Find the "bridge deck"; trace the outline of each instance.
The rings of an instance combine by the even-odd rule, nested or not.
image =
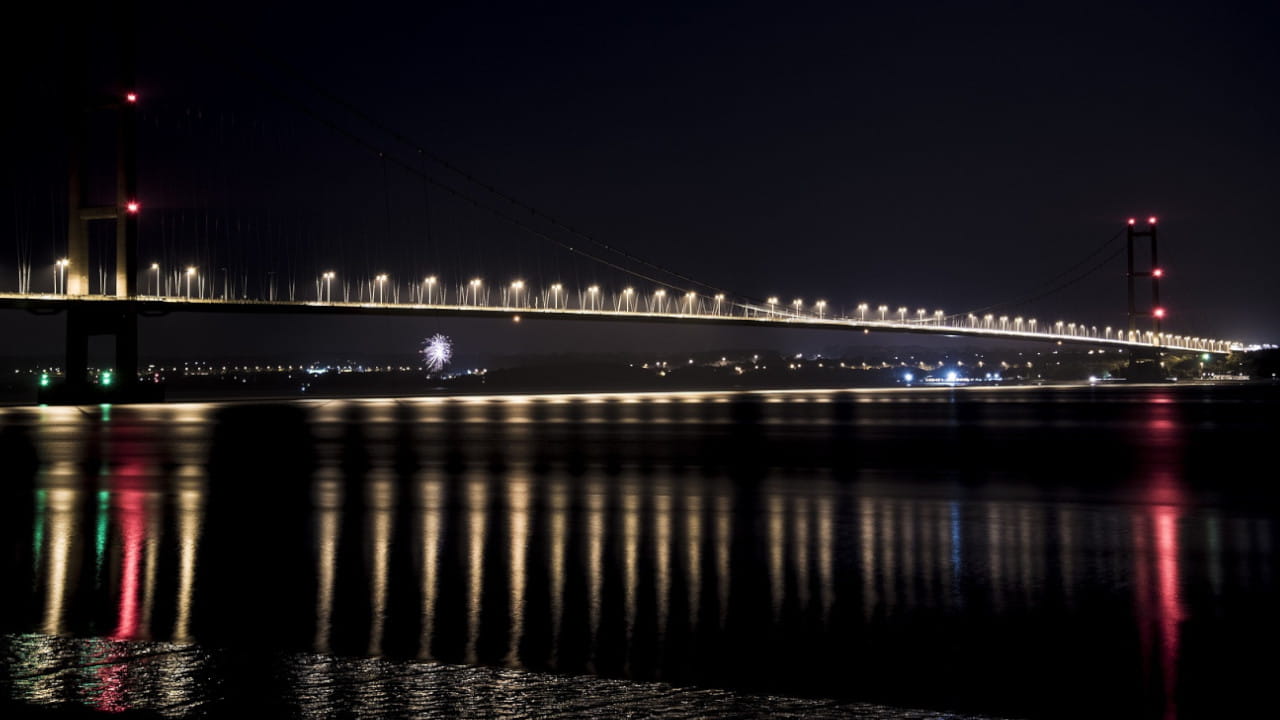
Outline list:
[[[1125,349],[1162,349],[1219,354],[1243,348],[1227,341],[1164,334],[1149,340],[1130,340],[1090,332],[1053,332],[1049,329],[1022,330],[949,324],[931,319],[916,321],[871,320],[843,317],[824,317],[793,313],[774,308],[735,304],[723,313],[699,312],[691,313],[549,307],[324,301],[278,301],[140,296],[131,299],[99,295],[79,296],[0,293],[0,309],[23,309],[38,313],[54,313],[76,306],[130,309],[145,317],[179,312],[274,314],[421,316],[446,316],[488,318],[533,318],[730,325],[781,328],[906,333],[947,336],[960,336]]]

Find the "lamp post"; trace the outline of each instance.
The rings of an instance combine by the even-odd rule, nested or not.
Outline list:
[[[191,300],[191,293],[190,295],[192,277],[196,274],[196,268],[192,266],[187,267],[185,272],[186,280],[186,299]]]
[[[65,284],[66,269],[70,263],[69,258],[63,258],[56,261],[54,267],[54,293],[57,294],[60,292],[66,294],[66,282]],[[61,292],[59,289],[61,286]]]
[[[423,281],[426,289],[426,304],[432,304],[434,292],[433,294],[434,287],[437,283],[437,279],[436,276],[429,276]]]
[[[331,287],[331,283],[337,274],[333,271],[327,271],[323,273],[322,277],[325,282],[325,301],[332,302]]]
[[[868,308],[868,303],[860,303],[856,308],[859,314],[859,321],[865,321],[865,315]]]
[[[778,303],[778,299],[775,295],[767,299],[767,302],[770,308],[770,316],[776,316],[776,306]]]
[[[160,296],[160,267],[159,263],[152,263],[149,269],[155,273],[155,289],[154,296]]]
[[[722,304],[726,296],[722,293],[717,293],[714,297],[715,304],[714,307],[714,312],[718,317],[722,311]]]
[[[819,319],[823,319],[826,304],[826,300],[819,300],[816,302],[816,306],[818,313]],[[860,306],[860,309],[863,314],[863,319],[865,319],[865,313],[866,305],[864,304]]]
[[[886,318],[886,313],[888,310],[888,305],[881,305],[877,308],[879,313],[881,322],[884,322]]]
[[[654,303],[658,308],[657,312],[665,312],[665,302],[666,290],[661,288],[654,291]]]

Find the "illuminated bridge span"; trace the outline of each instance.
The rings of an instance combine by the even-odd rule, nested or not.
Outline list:
[[[501,317],[716,324],[975,337],[1117,348],[1153,372],[1161,352],[1227,353],[1248,348],[1236,341],[1169,332],[1161,299],[1156,217],[1134,220],[1100,247],[1025,299],[956,314],[915,306],[862,303],[844,311],[834,302],[730,292],[580,231],[447,161],[344,98],[337,97],[262,48],[219,42],[203,51],[217,56],[215,66],[234,68],[268,93],[243,99],[194,87],[185,101],[179,88],[147,98],[137,91],[131,21],[121,19],[119,75],[111,86],[87,88],[88,58],[78,54],[69,60],[64,123],[41,116],[40,127],[66,127],[66,201],[49,204],[43,189],[15,205],[15,219],[50,216],[48,256],[33,249],[31,222],[16,222],[17,287],[0,280],[0,307],[66,316],[66,383],[72,395],[88,388],[88,348],[91,335],[113,335],[121,385],[136,385],[138,316],[190,312]],[[1024,308],[1097,272],[1127,250],[1127,309],[1123,325],[1035,318]],[[113,199],[92,181],[111,176],[90,139],[101,138],[104,111],[116,131]],[[69,20],[68,52],[85,53],[89,29],[79,17]],[[848,295],[836,287],[830,298]]]
[[[954,315],[917,309],[859,306],[855,316],[829,315],[820,302],[807,311],[798,301],[791,304],[732,302],[721,296],[690,293],[674,297],[662,290],[643,295],[631,288],[611,293],[596,285],[571,294],[561,286],[551,286],[540,292],[528,291],[519,280],[501,291],[502,299],[491,305],[481,282],[470,286],[476,293],[462,293],[462,302],[426,301],[427,283],[422,284],[423,295],[403,302],[320,300],[301,301],[151,296],[129,298],[43,294],[0,294],[0,307],[53,311],[74,307],[158,315],[176,311],[195,312],[334,315],[455,316],[510,319],[519,322],[527,318],[693,323],[769,327],[886,332],[1046,342],[1134,350],[1166,350],[1222,354],[1247,349],[1239,342],[1151,331],[1135,331],[1064,321],[1042,322],[1035,318],[969,314]]]

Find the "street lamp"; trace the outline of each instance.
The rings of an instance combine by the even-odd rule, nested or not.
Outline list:
[[[940,309],[936,310],[934,314],[935,318],[935,323],[941,327],[944,315],[944,311]]]
[[[589,309],[593,310],[597,309],[597,300],[599,292],[599,286],[595,285],[587,287]]]
[[[868,303],[860,303],[856,308],[859,314],[859,321],[865,321],[865,314],[868,308]]]
[[[479,278],[474,278],[469,283],[472,293],[473,301],[473,305],[479,305],[478,295],[480,286],[481,286],[482,282]]]
[[[623,295],[623,310],[632,311],[635,291],[633,287],[628,287],[623,290],[622,297]]]
[[[432,304],[434,286],[437,284],[437,280],[436,276],[429,276],[423,281],[426,289],[426,304]]]
[[[918,308],[916,312],[918,320],[918,322],[923,323],[927,311],[923,308]]]
[[[802,309],[803,303],[801,298],[796,298],[792,304],[795,309],[795,313],[798,315]]]
[[[826,301],[824,300],[819,300],[816,302],[816,306],[818,313],[819,319],[823,318]],[[863,312],[865,318],[865,313],[866,305],[862,304],[859,309]]]
[[[155,273],[155,292],[154,294],[157,298],[160,294],[159,290],[160,280],[160,267],[159,263],[152,263],[149,269]]]
[[[666,290],[661,288],[654,291],[654,303],[658,308],[658,312],[665,312],[665,302]]]
[[[196,273],[196,268],[192,266],[187,267],[185,272],[186,280],[186,299],[190,300],[191,279]]]
[[[907,312],[907,307],[903,306],[898,308],[898,313],[900,317],[900,323],[905,323],[905,316]]]
[[[776,306],[778,303],[778,299],[775,295],[767,299],[767,302],[770,307],[770,315],[776,315]]]
[[[70,263],[69,259],[63,258],[56,261],[54,265],[54,294],[58,294],[60,284],[62,293],[66,294],[66,284],[65,282],[66,268]]]
[[[881,322],[884,322],[886,318],[886,314],[888,310],[888,305],[881,305],[877,308],[879,313]]]
[[[725,296],[723,293],[719,293],[714,296],[715,306],[714,311],[717,316],[721,314],[721,309]]]
[[[336,273],[333,271],[328,271],[323,273],[322,277],[325,281],[326,291],[326,301],[332,302],[331,287],[331,281],[336,277]]]
[[[517,280],[511,283],[511,296],[509,299],[509,306],[518,306],[519,302],[519,292],[526,286],[522,280]]]
[[[560,310],[560,295],[563,289],[562,283],[554,283],[551,287],[553,307]]]

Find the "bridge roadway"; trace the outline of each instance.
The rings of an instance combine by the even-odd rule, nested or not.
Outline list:
[[[496,305],[315,301],[296,301],[138,296],[132,299],[103,295],[70,296],[58,294],[30,294],[0,293],[0,309],[20,309],[39,314],[54,314],[77,305],[124,310],[132,309],[140,316],[160,316],[175,312],[278,314],[416,316],[447,316],[489,318],[544,318],[584,320],[665,322],[875,332],[909,333],[950,337],[960,336],[1149,351],[1154,349],[1221,354],[1245,349],[1241,344],[1230,341],[1143,332],[1135,339],[1098,335],[1095,327],[1073,332],[1052,332],[1053,326],[1046,323],[1045,329],[1023,330],[955,324],[956,316],[905,321],[828,317],[786,311],[778,307],[725,303],[727,311],[690,313],[574,307],[525,307]]]

